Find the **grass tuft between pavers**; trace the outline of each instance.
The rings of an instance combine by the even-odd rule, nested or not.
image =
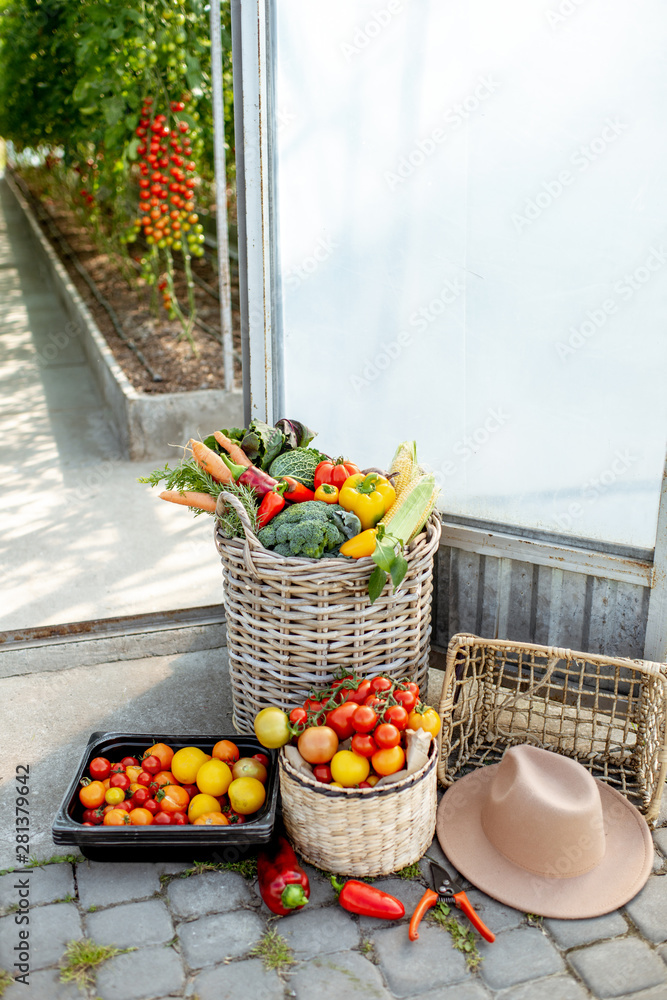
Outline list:
[[[38,867],[42,867],[53,864],[66,863],[80,863],[86,860],[82,855],[68,854],[66,855],[55,855],[47,859],[39,859],[32,856],[24,865],[0,870],[0,876],[8,874],[17,871],[23,871]]]
[[[13,984],[14,980],[13,976],[8,972],[4,969],[0,969],[0,999],[9,987]]]
[[[440,901],[429,912],[428,917],[448,931],[452,939],[452,947],[464,954],[468,968],[472,971],[476,970],[482,962],[483,958],[478,950],[476,938],[472,929],[464,927],[451,912],[448,905]]]
[[[105,945],[100,945],[89,938],[68,942],[63,958],[64,962],[60,967],[60,982],[75,982],[82,992],[95,986],[95,969],[102,963],[115,956],[138,950],[133,947],[121,949]]]
[[[295,961],[292,950],[276,929],[270,929],[266,933],[248,954],[261,959],[266,969],[271,969],[281,972],[289,968]]]

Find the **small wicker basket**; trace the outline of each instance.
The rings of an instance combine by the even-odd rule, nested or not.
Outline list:
[[[651,825],[659,814],[661,797],[667,774],[667,669],[662,664],[504,640],[489,640],[466,634],[456,634],[449,643],[440,707],[443,726],[439,741],[438,777],[442,784],[449,785],[464,772],[498,761],[508,746],[528,743],[569,756],[583,764],[595,776],[615,787],[635,805]]]
[[[282,751],[279,758],[279,770],[283,817],[288,835],[296,850],[311,864],[330,872],[353,876],[374,877],[397,871],[420,859],[431,844],[435,829],[437,802],[437,745],[433,739],[427,762],[420,770],[395,783],[371,789],[333,788],[297,771]]]
[[[218,504],[230,504],[238,513],[245,530],[245,540],[224,538],[216,522],[215,543],[222,560],[234,725],[237,731],[252,733],[254,717],[263,708],[273,704],[288,710],[304,700],[312,689],[328,685],[341,665],[367,677],[382,673],[395,679],[408,677],[425,686],[428,670],[433,562],[441,534],[441,523],[437,514],[432,515],[425,528],[407,548],[408,571],[396,595],[389,584],[371,607],[367,592],[369,575],[375,564],[369,557],[352,560],[340,558],[307,559],[283,557],[263,547],[252,530],[241,502],[231,494],[222,491]]]

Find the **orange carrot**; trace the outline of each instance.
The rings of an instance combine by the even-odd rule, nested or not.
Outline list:
[[[216,508],[216,498],[209,494],[192,491],[185,491],[184,493],[174,490],[169,491],[164,491],[159,495],[161,499],[175,503],[211,512],[215,512]]]
[[[233,483],[234,479],[230,470],[216,453],[207,447],[203,442],[190,439],[189,444],[193,455],[198,464],[218,482],[223,483]]]
[[[215,431],[214,434],[215,439],[228,453],[233,461],[237,464],[246,467],[250,467],[252,463],[245,453],[242,448],[233,441],[224,436],[221,431]]]

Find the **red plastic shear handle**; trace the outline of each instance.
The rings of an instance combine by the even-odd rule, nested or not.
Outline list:
[[[465,892],[462,891],[454,895],[454,900],[457,907],[462,910],[476,929],[488,942],[493,943],[495,940],[495,935],[489,930],[476,913],[469,901]]]
[[[414,942],[419,936],[417,928],[422,918],[427,911],[439,901],[439,894],[431,890],[427,889],[418,904],[412,916],[409,926],[409,939]]]

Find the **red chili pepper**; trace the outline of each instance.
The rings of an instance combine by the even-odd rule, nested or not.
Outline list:
[[[258,853],[257,864],[259,888],[263,900],[273,913],[284,916],[303,907],[308,901],[310,890],[308,876],[300,866],[297,858],[286,836],[279,835]]]
[[[349,880],[342,884],[332,876],[331,882],[334,888],[339,894],[338,901],[347,911],[362,915],[391,920],[401,919],[405,914],[405,907],[397,898],[370,885],[356,880]]]
[[[244,467],[233,462],[227,455],[221,454],[220,458],[231,471],[235,481],[240,483],[254,490],[258,497],[263,497],[268,493],[274,490],[279,486],[278,481],[270,476],[262,470],[254,466]]]
[[[259,528],[263,528],[275,516],[284,508],[286,502],[284,496],[279,489],[275,489],[265,494],[259,507],[257,515],[257,523]]]
[[[314,492],[304,485],[292,477],[287,476],[281,478],[280,482],[286,484],[285,499],[296,503],[314,500]]]

